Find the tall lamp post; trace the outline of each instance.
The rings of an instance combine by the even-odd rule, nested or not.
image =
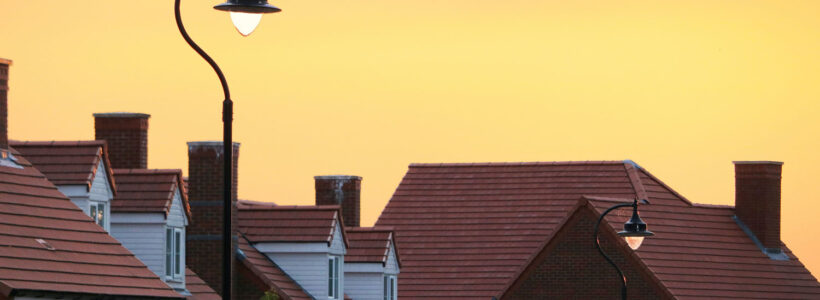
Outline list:
[[[597,248],[600,254],[615,268],[619,275],[622,283],[621,296],[623,300],[627,300],[627,291],[626,278],[621,270],[608,255],[605,254],[601,247],[598,236],[599,226],[606,215],[615,209],[632,206],[633,210],[632,217],[624,225],[624,230],[617,234],[624,237],[630,248],[636,250],[640,247],[645,237],[655,235],[651,231],[647,230],[647,224],[641,220],[638,214],[638,201],[636,198],[631,204],[625,203],[615,205],[607,209],[599,218],[594,228],[594,237]],[[641,200],[645,203],[649,202],[646,200]]]
[[[232,162],[233,158],[232,125],[233,106],[228,85],[224,75],[214,60],[191,39],[183,25],[180,13],[180,0],[175,0],[175,15],[176,23],[181,34],[185,40],[215,71],[223,88],[224,96],[222,115],[223,127],[223,156],[224,160],[223,167],[224,190],[223,209],[223,264],[222,299],[231,299],[231,260],[232,242],[231,231],[232,181]],[[218,10],[230,12],[232,21],[241,35],[246,36],[252,33],[261,20],[262,14],[280,12],[281,9],[268,4],[267,0],[229,0],[213,7]]]

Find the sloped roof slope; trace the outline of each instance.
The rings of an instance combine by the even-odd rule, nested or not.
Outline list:
[[[55,185],[86,185],[89,189],[98,171],[99,162],[103,162],[111,189],[116,194],[116,188],[108,160],[107,147],[105,141],[11,141],[10,145],[18,151]]]
[[[313,299],[308,293],[289,276],[267,257],[255,249],[245,237],[239,237],[239,249],[243,255],[236,256],[248,270],[269,288],[272,289],[285,300],[290,300]]]
[[[393,233],[392,228],[366,227],[354,227],[350,228],[346,228],[348,238],[351,243],[345,256],[345,263],[379,263],[386,264],[392,243],[396,249],[393,239]]]
[[[342,226],[340,207],[335,205],[317,206],[279,206],[272,204],[242,200],[238,202],[238,217],[239,229],[251,243],[272,242],[319,242],[330,243],[337,226]],[[345,232],[342,230],[344,242],[348,244]]]
[[[18,152],[12,148],[17,166],[0,165],[0,297],[25,294],[30,291],[86,295],[110,295],[119,298],[166,298],[181,299],[182,297],[170,288],[116,240],[97,225],[68,199]]]
[[[114,175],[117,185],[118,192],[113,201],[111,207],[112,213],[119,212],[154,212],[167,214],[172,206],[173,198],[176,190],[180,188],[182,201],[185,212],[189,219],[191,218],[191,213],[182,177],[182,171],[178,169],[113,169]]]
[[[191,293],[191,296],[186,297],[186,299],[193,300],[221,300],[221,296],[217,293],[201,279],[198,275],[188,268],[186,268],[186,277],[185,281],[186,285],[186,289]]]
[[[677,206],[659,205],[653,204],[639,206],[641,217],[656,235],[645,239],[638,251],[632,251],[668,291],[678,299],[820,299],[820,284],[784,243],[780,245],[790,260],[773,260],[762,252],[734,220],[734,207],[707,205]],[[622,230],[623,223],[627,221],[629,213],[621,214],[610,213],[605,219],[614,231]],[[615,202],[592,198],[590,200],[599,215]]]

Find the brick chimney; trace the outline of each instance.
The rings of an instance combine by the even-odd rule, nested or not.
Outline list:
[[[768,161],[735,161],[736,196],[735,205],[736,216],[759,241],[766,252],[780,252],[781,180],[782,162]]]
[[[342,209],[342,215],[345,227],[360,227],[360,198],[361,182],[362,178],[358,176],[335,175],[333,176],[315,176],[315,178],[316,205],[340,205]]]
[[[206,283],[216,291],[222,293],[222,238],[223,220],[222,216],[223,208],[223,156],[224,152],[223,142],[219,142],[188,142],[188,155],[189,159],[188,176],[188,198],[192,213],[192,220],[187,228],[186,259],[187,266],[200,276]],[[237,165],[239,153],[239,143],[233,143],[232,190],[232,200],[231,211],[233,244],[234,250],[237,246],[237,209],[236,205],[237,197]],[[235,278],[236,267],[233,263],[231,271],[231,278]],[[235,259],[236,251],[231,251],[231,261]],[[236,291],[235,279],[231,291]]]
[[[0,151],[9,149],[7,129],[8,125],[7,119],[8,115],[8,104],[7,95],[9,87],[8,82],[9,75],[8,74],[12,61],[6,59],[0,58]]]
[[[95,121],[95,140],[105,140],[107,143],[110,163],[112,168],[135,169],[147,169],[147,142],[148,120],[151,115],[139,113],[97,113],[93,114]]]

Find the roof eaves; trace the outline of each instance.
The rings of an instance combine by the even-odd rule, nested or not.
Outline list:
[[[270,280],[249,262],[243,252],[237,246],[237,257],[247,269],[253,273],[257,278],[265,283],[269,288],[273,288],[277,293],[278,295],[283,296],[284,300],[288,300],[292,299],[288,294],[272,281]],[[294,279],[282,269],[282,273],[288,278],[297,286],[302,289],[305,294],[310,295],[307,291],[299,282]],[[281,270],[281,268],[272,260],[268,256],[263,254],[264,258],[273,265]],[[245,234],[240,233],[240,238],[245,240],[245,241],[250,247],[254,248],[253,244],[243,235]]]

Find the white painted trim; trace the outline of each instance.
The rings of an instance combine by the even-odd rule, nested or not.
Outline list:
[[[349,262],[345,262],[345,273],[376,273],[383,274],[385,273],[385,269],[382,263],[369,263]]]
[[[317,243],[277,243],[265,242],[263,243],[258,243],[254,244],[255,248],[264,253],[328,253],[329,249],[328,244],[323,242]]]

